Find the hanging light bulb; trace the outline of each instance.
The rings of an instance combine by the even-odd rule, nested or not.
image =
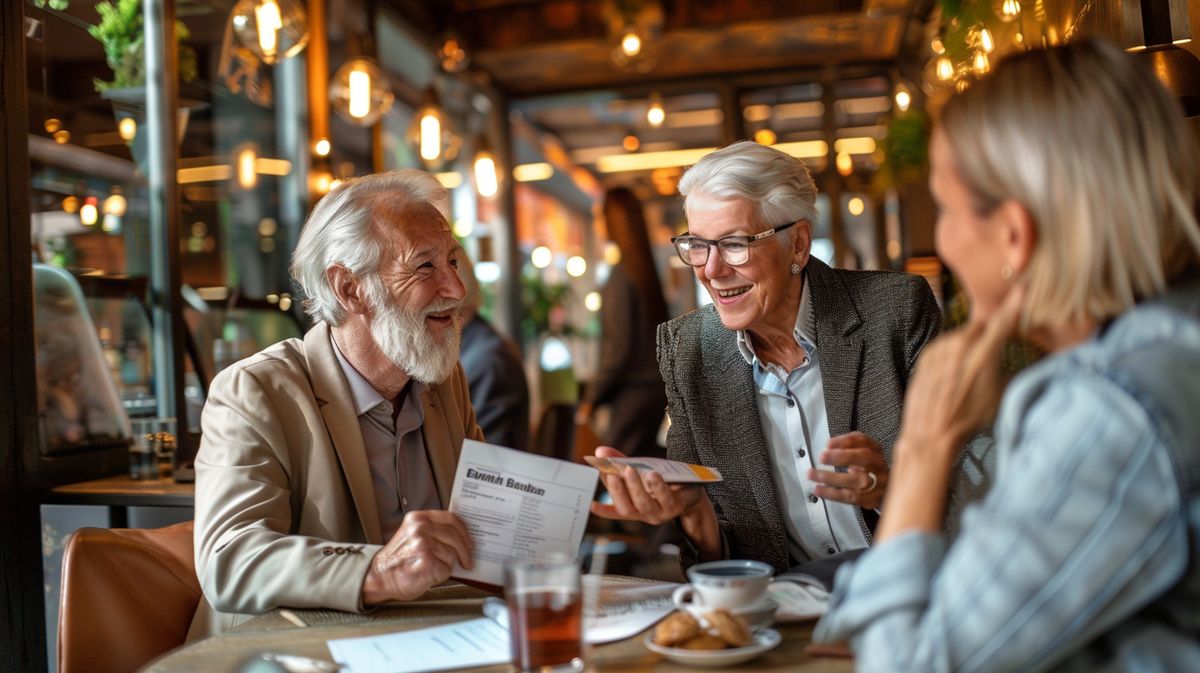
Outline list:
[[[586,273],[587,267],[586,259],[578,255],[574,255],[567,260],[566,267],[567,273],[573,277],[581,277]]]
[[[1021,5],[1020,0],[1000,0],[997,15],[1001,20],[1006,22],[1016,20],[1019,16],[1021,12]]]
[[[424,101],[415,114],[407,135],[410,145],[417,151],[426,169],[433,170],[439,169],[445,162],[455,159],[460,142],[454,135],[449,127],[448,121],[439,103],[435,88],[431,85],[426,92]]]
[[[777,141],[777,134],[770,128],[765,127],[757,130],[754,134],[754,141],[762,145],[771,146]]]
[[[553,253],[547,246],[538,246],[531,252],[531,263],[537,268],[545,268],[549,266],[553,260]]]
[[[952,79],[954,75],[954,68],[953,64],[949,58],[943,56],[937,60],[936,71],[938,79],[942,81],[948,81]]]
[[[640,140],[638,137],[633,131],[629,131],[624,137],[622,141],[622,147],[628,152],[636,152],[640,147]]]
[[[474,163],[474,173],[476,189],[480,196],[487,197],[495,196],[499,188],[499,177],[500,173],[497,169],[497,163],[495,157],[487,145],[485,140],[481,139]]]
[[[131,141],[136,137],[137,127],[136,120],[132,117],[123,117],[118,123],[118,134],[121,139],[127,141]]]
[[[306,45],[309,37],[304,3],[299,0],[240,0],[234,7],[231,18],[232,26],[240,44],[266,64],[272,64],[299,53]]]
[[[666,121],[667,117],[667,110],[662,105],[662,98],[656,91],[655,94],[650,94],[650,106],[646,111],[646,121],[655,128],[662,126],[662,122]]]
[[[641,51],[642,45],[642,40],[635,30],[630,29],[625,32],[621,38],[620,44],[620,48],[626,57],[631,58],[635,57]]]
[[[465,49],[462,41],[456,31],[450,29],[443,36],[437,55],[444,71],[451,73],[462,73],[469,64],[469,56]]]
[[[97,206],[97,198],[89,195],[85,200],[79,211],[81,223],[85,226],[89,227],[93,226],[97,223],[99,212]]]
[[[838,153],[835,160],[836,168],[839,174],[845,177],[853,173],[853,159],[849,153],[844,151]]]
[[[991,32],[985,27],[980,29],[979,34],[979,43],[982,50],[986,53],[992,53],[995,47],[993,38]]]
[[[63,211],[69,214],[73,214],[79,211],[81,203],[79,198],[73,195],[69,195],[63,199],[61,207]]]
[[[381,116],[389,110],[394,100],[390,78],[373,60],[361,57],[349,60],[338,69],[330,84],[329,93],[332,105],[339,116],[353,124],[361,126],[372,126]]]
[[[331,151],[331,144],[328,138],[321,138],[315,142],[313,150],[315,155],[319,157],[325,157],[329,155]]]
[[[990,62],[988,56],[984,51],[980,50],[975,53],[973,60],[973,68],[976,74],[981,76],[987,73],[990,69]]]
[[[253,189],[257,184],[258,179],[257,166],[257,151],[253,144],[247,143],[234,150],[234,167],[237,184],[243,189],[248,190]]]
[[[897,108],[901,112],[906,112],[911,107],[912,97],[906,86],[902,84],[898,84],[895,91],[894,98]]]
[[[103,201],[103,212],[107,215],[112,215],[117,217],[121,217],[125,215],[127,211],[127,202],[119,187],[113,187],[111,194]]]

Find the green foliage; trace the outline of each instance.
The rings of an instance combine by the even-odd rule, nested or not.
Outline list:
[[[571,295],[571,291],[566,284],[545,282],[538,270],[527,267],[522,276],[522,302],[524,309],[522,319],[522,332],[527,343],[533,343],[542,335],[549,333],[564,335],[574,334],[574,328],[565,322],[565,306]]]
[[[885,158],[875,177],[877,189],[881,191],[886,188],[921,179],[928,165],[928,146],[930,130],[930,122],[927,115],[914,107],[906,112],[898,114],[890,120],[886,136],[881,143]]]
[[[113,71],[113,81],[93,80],[97,91],[143,86],[145,82],[145,49],[141,0],[116,0],[115,4],[107,0],[95,5],[101,21],[88,29],[89,34],[103,45],[106,61]],[[198,74],[195,50],[181,42],[191,36],[185,24],[177,20],[175,24],[180,77],[184,81],[192,81]]]

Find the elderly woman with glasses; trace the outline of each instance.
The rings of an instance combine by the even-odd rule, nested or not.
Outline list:
[[[1095,671],[1200,671],[1200,315],[1200,229],[1195,216],[1200,183],[1195,144],[1179,108],[1148,69],[1111,43],[1088,41],[1012,56],[945,106],[932,138],[930,187],[940,207],[936,246],[972,301],[969,324],[931,344],[922,355],[910,388],[876,546],[840,571],[831,608],[815,630],[819,640],[851,640],[860,671],[984,672]],[[962,438],[991,419],[997,404],[994,482],[984,499],[966,510],[958,536],[949,546],[940,536],[946,480]],[[1000,375],[1001,348],[1012,335],[1023,335],[1044,347],[1050,355],[1003,386]]]
[[[939,330],[941,315],[925,280],[901,273],[834,270],[810,255],[817,188],[802,162],[775,149],[750,142],[740,142],[704,157],[680,181],[689,232],[673,240],[680,256],[711,296],[713,304],[659,326],[658,353],[672,422],[667,437],[668,458],[718,468],[724,480],[706,487],[667,485],[657,473],[640,475],[631,469],[603,477],[613,504],[593,504],[594,514],[655,524],[675,520],[686,538],[683,564],[722,558],[753,558],[783,570],[797,563],[867,546],[889,478],[888,456],[898,431],[903,395],[918,352]],[[599,447],[597,456],[620,456],[614,449]]]

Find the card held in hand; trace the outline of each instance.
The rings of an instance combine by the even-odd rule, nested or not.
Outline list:
[[[603,474],[617,474],[626,466],[632,466],[639,472],[657,471],[666,483],[705,483],[720,482],[723,478],[719,471],[713,468],[659,458],[643,457],[628,457],[604,458],[588,455],[583,458]]]

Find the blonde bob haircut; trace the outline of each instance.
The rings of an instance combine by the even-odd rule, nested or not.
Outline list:
[[[1088,40],[1021,54],[1003,60],[991,74],[948,102],[940,114],[939,127],[957,157],[957,170],[972,194],[977,212],[984,215],[1010,198],[1023,206],[1033,218],[1037,238],[1031,258],[1022,275],[1027,287],[1024,323],[1026,328],[1073,322],[1086,318],[1102,321],[1122,313],[1142,299],[1162,293],[1173,279],[1200,261],[1200,235],[1195,214],[1199,180],[1195,140],[1186,125],[1180,108],[1151,72],[1114,45],[1100,40]]]

